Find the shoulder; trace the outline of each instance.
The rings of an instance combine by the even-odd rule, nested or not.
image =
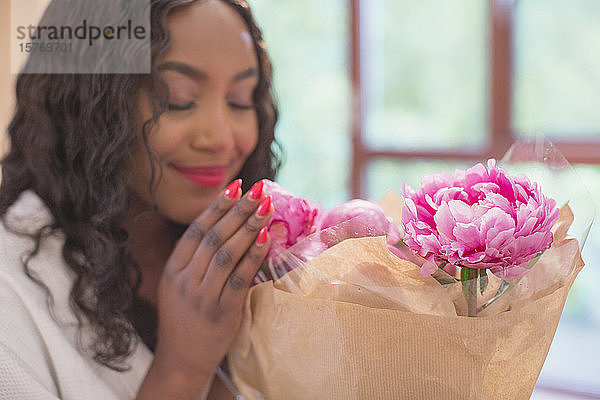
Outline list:
[[[37,243],[30,235],[53,223],[53,218],[41,199],[32,192],[24,192],[17,202],[10,208],[0,226],[0,302],[2,309],[0,316],[0,387],[19,383],[14,379],[25,379],[22,388],[38,386],[52,395],[63,399],[87,398],[92,399],[122,399],[135,397],[135,393],[151,362],[151,354],[143,345],[139,347],[130,361],[131,370],[120,374],[95,363],[92,357],[80,348],[79,341],[85,345],[93,335],[84,321],[80,326],[70,304],[70,294],[76,274],[68,267],[62,256],[64,237],[61,231],[43,232],[37,251],[32,255]],[[12,378],[2,370],[7,365],[16,375]],[[27,259],[27,270],[24,264]]]
[[[8,228],[10,231],[28,234],[34,233],[44,226],[51,224],[54,220],[48,208],[40,197],[33,190],[28,190],[21,193],[16,202],[9,207],[4,217],[4,228]]]
[[[49,232],[42,232],[39,243],[31,236],[53,223],[53,218],[42,200],[33,191],[25,191],[19,198],[8,210],[0,224],[0,279],[5,285],[9,284],[14,290],[27,292],[28,302],[34,302],[46,305],[47,291],[30,277],[35,277],[38,281],[49,287],[53,296],[60,296],[60,292],[69,292],[74,278],[67,267],[62,257],[62,250],[64,239],[61,231]]]
[[[8,286],[12,289],[6,293],[23,292],[28,294],[27,298],[29,302],[34,300],[46,304],[46,292],[41,286],[32,280],[28,274],[37,275],[36,265],[44,275],[54,275],[58,269],[64,269],[61,253],[63,241],[62,235],[56,232],[51,234],[42,235],[37,252],[33,253],[38,245],[32,235],[34,235],[44,227],[52,224],[53,218],[41,199],[32,191],[25,191],[14,204],[10,207],[0,223],[0,285]],[[25,265],[26,261],[30,265],[26,270]],[[43,277],[36,277],[43,281]]]
[[[0,224],[0,303],[2,307],[0,318],[0,355],[6,365],[10,365],[12,373],[17,374],[14,379],[24,379],[39,384],[53,394],[58,392],[53,375],[51,350],[57,346],[55,338],[62,334],[56,328],[48,307],[48,292],[27,275],[24,263],[35,247],[35,241],[29,236],[52,222],[52,218],[41,199],[35,193],[27,191],[21,194],[20,198],[11,206]],[[48,275],[55,274],[62,266],[60,260],[61,239],[57,236],[43,239],[43,245],[36,256],[31,259],[31,272],[35,274],[35,268],[48,271]],[[63,286],[69,291],[69,279],[63,280]],[[39,279],[46,285],[42,275]]]
[[[16,267],[19,271],[24,259],[36,248],[36,242],[32,237],[42,230],[53,223],[53,217],[39,196],[32,191],[24,191],[20,196],[16,202],[10,207],[0,221],[0,269],[13,273]],[[60,243],[62,238],[60,233],[53,233],[50,242],[58,240]]]
[[[43,317],[47,312],[36,298],[35,289],[32,293],[17,280],[4,269],[0,269],[0,302],[3,310],[0,319],[0,356],[4,368],[11,369],[5,373],[16,374],[21,377],[33,377],[40,384],[51,392],[58,393],[48,363],[49,357],[48,348],[41,335],[41,331],[48,325],[49,320]]]
[[[62,399],[67,400],[84,399],[121,400],[133,398],[151,362],[151,355],[137,352],[131,360],[131,370],[123,373],[111,370],[96,363],[90,355],[78,347],[77,334],[79,327],[74,323],[59,322],[50,314],[45,298],[40,297],[4,271],[0,270],[0,303],[3,309],[0,318],[0,399],[5,392],[16,394],[11,398]],[[59,306],[54,313],[65,318],[67,310]],[[86,332],[81,339],[85,341],[90,335]]]
[[[5,327],[0,329],[0,340],[20,354],[27,352],[25,344],[17,337],[19,330],[30,342],[37,341],[45,347],[39,350],[50,352],[68,343],[63,340],[74,342],[79,322],[70,305],[70,294],[76,274],[68,267],[62,256],[64,240],[61,232],[46,232],[41,235],[38,243],[31,235],[53,222],[51,215],[40,198],[34,192],[24,192],[8,211],[0,228],[0,301],[6,309],[0,316],[1,324]]]

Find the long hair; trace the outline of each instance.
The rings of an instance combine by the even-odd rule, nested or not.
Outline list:
[[[25,190],[33,190],[44,202],[55,219],[50,230],[62,230],[65,240],[61,255],[76,276],[70,296],[71,305],[81,327],[84,319],[94,328],[95,337],[90,349],[96,361],[116,370],[127,368],[123,363],[136,347],[137,335],[130,317],[136,286],[139,282],[141,272],[132,259],[128,234],[122,227],[128,212],[128,194],[124,171],[137,140],[141,128],[149,157],[153,157],[146,138],[167,106],[165,86],[155,68],[155,61],[169,49],[169,32],[167,28],[167,17],[171,11],[202,0],[152,0],[150,12],[151,34],[151,74],[38,74],[20,73],[16,83],[16,111],[8,129],[10,148],[2,163],[2,181],[0,187],[0,216],[4,217],[8,209]],[[244,20],[253,39],[260,70],[259,82],[254,94],[258,121],[259,139],[256,147],[243,166],[240,175],[246,185],[263,178],[274,178],[279,167],[279,148],[273,134],[278,114],[271,86],[271,65],[258,27],[246,2],[235,0],[220,0],[229,4]],[[137,120],[137,99],[140,88],[148,83],[154,92],[153,117],[141,125]],[[47,290],[28,268],[28,259],[34,256],[48,226],[35,233],[36,247],[24,262],[25,272]],[[39,25],[48,25],[55,4],[66,0],[53,0]],[[132,49],[122,48],[123,59]],[[61,16],[63,24],[68,21],[68,16]],[[160,179],[160,174],[153,174],[153,180]],[[49,308],[53,300],[49,294]]]

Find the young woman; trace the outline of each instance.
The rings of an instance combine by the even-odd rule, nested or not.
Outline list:
[[[274,127],[278,113],[271,94],[271,69],[260,33],[244,0],[151,0],[151,74],[21,74],[17,81],[17,111],[9,127],[10,149],[3,162],[0,195],[0,305],[0,399],[195,399],[226,396],[214,374],[236,336],[247,290],[268,249],[271,240],[264,226],[273,210],[259,179],[274,178],[279,162],[274,150]],[[132,49],[122,48],[124,60]]]

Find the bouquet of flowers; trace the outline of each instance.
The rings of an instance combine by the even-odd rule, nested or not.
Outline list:
[[[233,381],[247,399],[398,399],[529,399],[554,335],[569,289],[583,264],[577,240],[566,235],[574,216],[567,204],[559,210],[554,200],[543,193],[540,186],[524,175],[511,175],[492,160],[485,166],[481,164],[455,174],[441,173],[425,177],[418,191],[404,186],[404,196],[389,195],[379,204],[363,200],[352,200],[328,211],[269,182],[266,186],[276,205],[270,227],[274,240],[261,281],[249,292],[240,334],[228,357]],[[516,145],[506,158],[523,158],[523,146]]]

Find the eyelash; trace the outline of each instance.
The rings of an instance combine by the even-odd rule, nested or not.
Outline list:
[[[185,111],[190,109],[194,106],[195,102],[193,102],[193,101],[183,105],[179,105],[170,103],[168,104],[168,108],[169,110],[178,111]],[[247,105],[230,102],[229,101],[228,105],[235,109],[242,110],[252,110],[256,108],[257,107],[253,104]]]
[[[248,105],[230,102],[229,101],[228,105],[236,109],[243,110],[252,110],[256,108],[257,107],[253,104],[250,104]]]
[[[180,105],[169,103],[168,105],[168,109],[170,110],[179,111],[183,111],[191,109],[191,108],[194,104],[194,102],[193,101],[184,105]]]

